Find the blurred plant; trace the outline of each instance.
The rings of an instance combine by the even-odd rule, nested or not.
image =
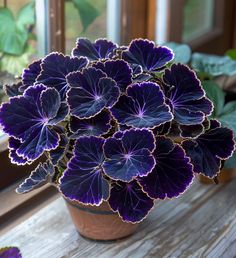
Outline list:
[[[182,63],[186,64],[190,62],[192,52],[190,47],[186,44],[182,44],[173,42],[168,42],[164,44],[164,45],[172,49],[174,53],[174,59],[173,61],[177,63]]]
[[[84,33],[87,29],[94,21],[100,14],[100,12],[91,4],[86,0],[71,0],[74,5],[76,8],[79,14],[81,22],[83,29],[82,33]]]
[[[20,75],[23,69],[29,61],[29,57],[34,53],[34,49],[29,44],[29,40],[35,37],[32,32],[35,22],[34,2],[29,2],[21,8],[15,16],[12,11],[9,7],[4,7],[0,8],[0,24],[3,26],[0,26],[0,70],[5,71],[14,75]]]
[[[231,58],[231,59],[236,60],[236,49],[230,49],[228,50],[227,50],[225,54]]]
[[[233,130],[235,136],[236,134],[236,101],[231,101],[227,103],[225,103],[225,93],[216,82],[212,81],[208,80],[210,81],[203,81],[202,84],[206,93],[207,97],[212,101],[214,105],[214,109],[211,115],[211,119],[216,119],[221,122],[222,126],[225,126]],[[225,162],[224,167],[227,168],[232,168],[236,167],[236,155],[234,152],[234,154],[230,159]]]
[[[211,78],[213,78],[219,76],[232,76],[236,75],[236,61],[231,58],[232,57],[226,56],[221,56],[213,55],[198,53],[194,53],[192,56],[191,61],[191,65],[194,70],[199,73],[206,74]]]

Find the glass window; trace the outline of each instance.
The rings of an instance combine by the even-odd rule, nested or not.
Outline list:
[[[66,1],[65,6],[65,27],[66,49],[66,53],[70,53],[72,48],[75,46],[75,42],[78,37],[86,37],[90,39],[90,40],[94,40],[98,38],[103,38],[107,36],[107,0],[86,0],[82,1],[76,0]]]
[[[187,0],[184,6],[183,28],[183,32],[182,37],[184,42],[187,42],[196,38],[208,32],[213,28],[214,14],[214,0],[207,0],[203,1],[195,0]]]
[[[10,84],[14,83],[21,74],[23,68],[27,66],[31,60],[36,58],[37,54],[37,50],[35,24],[35,5],[34,1],[26,0],[7,0],[3,1],[0,1],[0,82],[1,90],[4,84]],[[3,96],[0,94],[1,98]]]

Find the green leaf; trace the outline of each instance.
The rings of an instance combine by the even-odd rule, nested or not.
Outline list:
[[[72,0],[79,13],[81,22],[83,27],[83,31],[84,33],[87,29],[94,21],[100,14],[98,10],[86,0]]]
[[[0,52],[1,52],[14,55],[20,55],[24,52],[24,48],[27,41],[28,36],[28,32],[24,29],[18,27],[14,18],[13,14],[10,9],[6,8],[0,8],[0,25],[1,23],[0,30]]]
[[[236,101],[235,101],[227,103],[227,104],[224,108],[222,112],[219,116],[218,118],[222,125],[228,127],[233,130],[235,135],[236,135]]]
[[[227,103],[224,107],[220,115],[222,116],[223,115],[231,113],[235,111],[236,111],[236,101],[231,101]]]
[[[163,45],[168,47],[172,49],[174,53],[174,59],[173,61],[177,63],[181,63],[186,64],[190,61],[191,57],[191,48],[186,44],[180,44],[173,42],[167,42],[164,44]]]
[[[236,49],[228,49],[230,50],[226,51],[225,55],[229,56],[231,59],[236,60]]]
[[[214,105],[214,109],[212,115],[213,118],[217,118],[222,112],[224,107],[225,95],[225,94],[219,87],[215,82],[211,81],[203,81],[202,84],[208,98],[212,101]]]
[[[24,68],[28,65],[30,56],[35,53],[35,49],[30,45],[25,49],[25,51],[22,55],[18,56],[8,54],[4,54],[0,62],[0,69],[1,71],[5,71],[16,76],[20,76],[22,72],[23,68]]]
[[[225,161],[224,168],[235,168],[236,166],[236,154],[234,151],[234,155],[233,153],[232,157]]]
[[[197,53],[194,53],[192,56],[191,66],[198,72],[203,72],[211,75],[212,76],[217,76],[224,75],[231,76],[236,75],[236,61],[232,60],[229,56],[220,56]]]
[[[35,3],[31,2],[22,7],[19,11],[17,15],[17,26],[22,29],[24,29],[30,26],[35,24],[35,13],[34,4]]]

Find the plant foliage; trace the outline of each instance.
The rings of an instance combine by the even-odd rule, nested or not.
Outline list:
[[[188,189],[194,179],[194,173],[201,173],[211,178],[217,177],[222,161],[230,157],[234,150],[233,132],[215,120],[210,120],[212,114],[220,115],[223,103],[217,104],[214,113],[212,102],[206,97],[205,92],[194,71],[180,63],[171,63],[174,57],[173,51],[167,47],[157,46],[151,41],[140,39],[133,40],[130,45],[121,47],[105,39],[98,39],[95,43],[81,37],[72,52],[72,57],[55,52],[31,64],[23,71],[22,82],[12,87],[7,86],[6,91],[11,95],[8,103],[4,103],[0,109],[0,123],[5,133],[10,136],[9,146],[11,161],[19,165],[31,164],[45,153],[47,160],[39,165],[17,189],[18,193],[28,192],[48,182],[55,183],[65,198],[85,204],[99,205],[106,200],[113,211],[118,213],[124,221],[135,223],[144,219],[152,208],[155,200],[177,197]],[[233,106],[227,105],[222,115],[232,110]],[[175,143],[176,138],[181,137],[182,143]],[[213,93],[218,97],[220,102],[221,93]]]

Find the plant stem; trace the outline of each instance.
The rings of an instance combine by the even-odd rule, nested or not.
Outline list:
[[[8,7],[7,6],[7,0],[4,0],[3,3],[4,8]]]

